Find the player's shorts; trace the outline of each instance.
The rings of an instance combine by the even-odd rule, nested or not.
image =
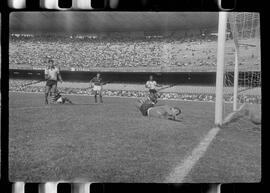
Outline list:
[[[100,87],[102,86],[96,85],[93,86],[93,91],[97,91],[100,92],[102,88]]]
[[[157,92],[157,90],[155,89],[149,89],[149,92],[153,94],[156,94]]]
[[[46,85],[47,86],[51,87],[55,85],[56,86],[57,85],[57,81],[55,80],[47,80]]]

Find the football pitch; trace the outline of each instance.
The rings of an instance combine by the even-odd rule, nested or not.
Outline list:
[[[183,121],[179,122],[143,117],[134,104],[136,99],[128,98],[104,97],[104,104],[95,104],[93,96],[67,96],[76,104],[72,105],[44,105],[44,95],[40,94],[10,92],[9,97],[9,167],[10,181],[42,182],[63,180],[70,181],[77,179],[84,179],[90,182],[155,182],[159,183],[166,182],[200,183],[227,182],[258,182],[261,178],[261,129],[246,120],[236,120],[224,127],[215,129],[214,120],[214,103],[208,102],[196,102],[165,100],[159,102],[182,108]],[[233,108],[231,104],[225,104],[226,112]]]

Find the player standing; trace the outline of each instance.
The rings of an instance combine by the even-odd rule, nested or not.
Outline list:
[[[161,87],[161,85],[157,84],[158,83],[154,80],[152,75],[150,75],[149,78],[150,79],[146,82],[145,87],[149,89],[149,91],[150,95],[154,95],[157,96],[157,92],[156,87]]]
[[[156,88],[158,86],[159,86],[155,80],[154,80],[152,75],[150,75],[149,78],[150,79],[146,82],[145,87],[149,89],[150,94],[156,94],[157,93]]]
[[[100,73],[96,73],[98,74],[93,78],[90,81],[90,88],[93,88],[95,100],[95,103],[97,103],[97,95],[99,95],[100,101],[100,103],[103,103],[102,94],[102,79],[100,75]]]
[[[56,94],[57,84],[57,82],[59,79],[61,83],[63,82],[59,69],[54,65],[54,61],[51,59],[48,61],[48,65],[46,69],[45,70],[45,78],[46,82],[45,91],[45,104],[48,104],[48,96],[51,91],[53,98]]]

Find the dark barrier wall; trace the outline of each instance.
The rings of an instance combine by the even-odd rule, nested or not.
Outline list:
[[[188,72],[178,73],[180,72],[175,73],[171,72],[167,73],[146,73],[116,72],[102,72],[101,75],[104,81],[107,81],[115,83],[145,83],[149,79],[149,75],[153,75],[155,80],[160,84],[175,84],[190,85],[211,86],[215,86],[216,76],[216,72]],[[21,70],[9,69],[9,77],[12,79],[21,79],[36,80],[40,80],[44,79],[44,70]],[[64,81],[83,82],[89,82],[91,78],[93,78],[96,74],[96,72],[74,71],[61,71],[61,74]],[[233,83],[233,72],[232,75],[228,76],[229,78],[225,84]],[[254,77],[259,77],[255,76],[249,77],[248,74],[252,72],[245,72],[245,80]],[[241,78],[241,72],[239,76]],[[240,82],[239,84],[245,84]],[[255,73],[260,73],[259,71]],[[252,74],[254,75],[254,71]]]
[[[140,73],[122,72],[102,72],[101,75],[104,81],[107,81],[117,83],[145,83],[149,79],[149,75],[153,75],[156,81],[161,84],[175,84],[202,85],[215,85],[215,73],[209,72],[205,73],[171,73],[173,72],[167,73],[144,73],[138,72]],[[44,70],[21,70],[9,69],[9,77],[12,79],[20,79],[35,80],[39,80],[44,79]],[[96,72],[75,71],[61,71],[61,75],[64,81],[85,82],[89,82],[91,78],[93,78],[96,74]]]

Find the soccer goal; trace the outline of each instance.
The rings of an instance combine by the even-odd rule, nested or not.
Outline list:
[[[217,67],[216,90],[215,122],[216,125],[223,125],[225,114],[224,103],[231,103],[233,104],[231,112],[237,112],[246,104],[261,104],[261,62],[260,31],[260,17],[259,13],[251,12],[220,12],[219,15],[218,49],[217,54]]]

